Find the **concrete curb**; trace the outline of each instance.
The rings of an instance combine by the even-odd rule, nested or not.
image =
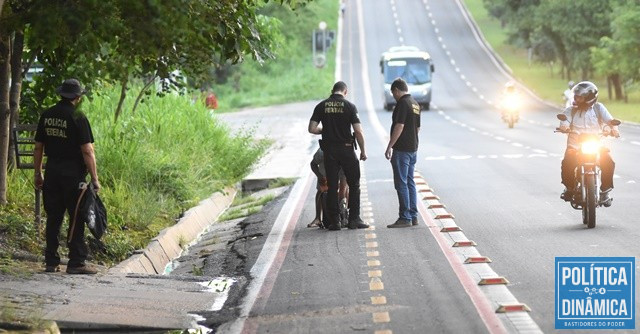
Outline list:
[[[203,231],[219,217],[221,213],[229,207],[237,193],[236,187],[228,187],[221,192],[217,192],[210,197],[200,202],[199,205],[188,210],[180,220],[174,225],[163,230],[148,244],[146,248],[139,253],[135,254],[117,265],[109,269],[108,274],[163,274],[166,266],[174,259],[180,256],[183,247],[195,240]]]

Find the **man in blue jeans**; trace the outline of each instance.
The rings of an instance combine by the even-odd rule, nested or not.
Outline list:
[[[399,77],[391,84],[391,92],[397,103],[393,111],[390,139],[384,156],[391,161],[394,177],[394,185],[397,192],[399,204],[399,217],[396,222],[386,226],[390,228],[410,227],[417,224],[417,195],[414,177],[414,171],[417,158],[417,152],[419,139],[418,135],[420,127],[420,105],[409,95],[407,83]]]

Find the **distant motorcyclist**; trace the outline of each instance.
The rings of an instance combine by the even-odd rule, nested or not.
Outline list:
[[[512,96],[517,95],[519,94],[515,84],[513,81],[508,81],[504,86],[502,93],[503,97],[502,99],[504,102],[504,99],[508,96]]]
[[[572,130],[581,133],[598,133],[602,131],[615,137],[619,136],[618,126],[605,126],[614,118],[602,103],[597,102],[598,92],[597,86],[589,81],[584,81],[575,85],[572,90],[573,96],[573,105],[563,110],[568,120],[560,122],[559,130],[564,131]],[[575,169],[578,164],[579,141],[577,133],[569,133],[567,141],[567,146],[561,166],[561,174],[562,182],[566,188],[560,197],[566,201],[571,201],[576,191]],[[600,203],[607,207],[611,205],[610,193],[613,188],[613,177],[615,164],[609,153],[609,149],[602,147],[600,154],[600,166],[602,173],[601,178]]]
[[[522,97],[520,93],[517,89],[515,83],[510,81],[505,84],[500,101],[500,105],[501,113],[503,121],[508,122],[509,120],[510,113],[514,113],[515,118],[516,122],[519,117],[519,110],[521,106]]]
[[[565,108],[571,107],[573,104],[573,94],[574,96],[572,89],[573,88],[575,84],[574,81],[569,81],[568,84],[568,88],[564,91],[563,96],[564,101],[565,99]]]

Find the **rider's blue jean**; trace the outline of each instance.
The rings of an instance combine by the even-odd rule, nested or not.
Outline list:
[[[399,218],[410,221],[415,218],[417,218],[417,196],[416,187],[414,179],[414,171],[417,158],[417,152],[408,152],[393,150],[391,161],[394,178],[394,185],[397,192],[399,205]]]

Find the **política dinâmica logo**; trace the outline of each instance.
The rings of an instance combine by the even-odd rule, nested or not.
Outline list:
[[[635,329],[635,257],[555,257],[555,282],[556,286],[555,301],[555,329]]]

